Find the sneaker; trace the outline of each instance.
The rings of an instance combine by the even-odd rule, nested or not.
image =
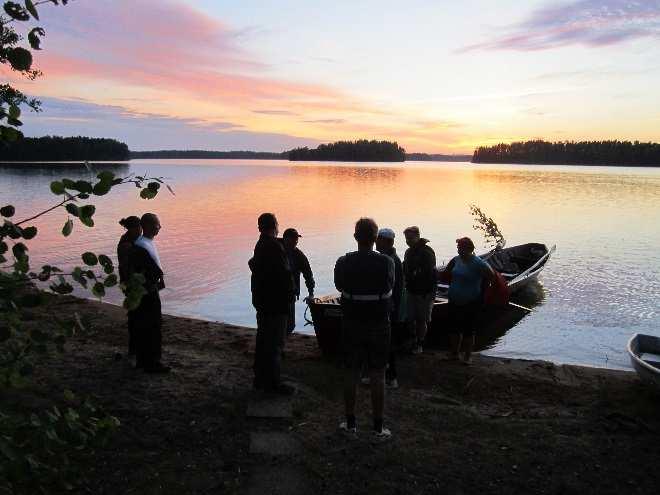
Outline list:
[[[380,432],[378,431],[373,431],[373,435],[374,441],[379,442],[383,442],[388,440],[391,439],[392,435],[391,431],[387,428],[383,427]]]
[[[423,353],[423,349],[421,345],[417,345],[412,351],[413,354],[421,354]]]
[[[368,377],[362,377],[361,380],[362,385],[370,385],[370,377],[366,376]]]
[[[390,389],[398,389],[399,387],[398,381],[395,377],[394,379],[388,380],[386,382],[387,387]]]
[[[349,435],[356,435],[357,431],[357,426],[355,425],[354,427],[350,428],[349,429],[348,425],[346,421],[340,423],[339,428],[342,433]]]

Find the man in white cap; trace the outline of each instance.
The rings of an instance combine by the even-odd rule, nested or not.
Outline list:
[[[376,247],[377,251],[389,257],[393,260],[395,268],[395,277],[391,302],[390,312],[391,332],[391,339],[390,352],[388,366],[386,370],[386,384],[391,388],[398,388],[398,381],[396,369],[396,352],[401,345],[404,337],[404,326],[401,321],[401,301],[403,293],[403,273],[402,262],[398,256],[394,246],[395,232],[389,228],[383,228],[378,231],[376,242]]]

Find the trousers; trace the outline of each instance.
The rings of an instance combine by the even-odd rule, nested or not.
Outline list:
[[[161,362],[162,346],[162,316],[161,301],[158,292],[155,292],[144,295],[140,304],[132,313],[130,317],[132,321],[133,333],[136,355],[136,365],[148,368],[156,365]]]
[[[277,388],[280,384],[282,352],[284,348],[287,332],[288,318],[287,314],[270,314],[257,312],[257,326],[256,345],[254,363],[254,371],[255,377],[254,384],[256,388],[267,390]]]

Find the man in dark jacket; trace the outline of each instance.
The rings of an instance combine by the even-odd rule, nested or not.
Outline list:
[[[362,218],[356,223],[354,237],[358,244],[358,250],[341,257],[336,262],[334,276],[336,288],[341,292],[341,300],[343,335],[347,366],[349,370],[345,378],[345,395],[346,421],[339,426],[344,432],[356,434],[357,428],[355,412],[357,386],[363,365],[369,367],[373,416],[373,431],[376,439],[385,440],[391,436],[391,432],[383,426],[384,402],[385,398],[384,383],[384,373],[389,355],[390,333],[390,323],[389,319],[394,278],[394,262],[388,257],[372,250],[379,230],[376,224],[371,218]]]
[[[283,245],[277,240],[278,224],[275,215],[271,213],[264,213],[257,218],[260,237],[254,249],[254,257],[248,262],[252,273],[251,278],[252,301],[257,313],[257,330],[254,369],[254,389],[281,394],[291,394],[295,390],[280,382],[281,358],[286,336],[288,316],[290,304],[294,297],[294,289],[292,273]]]
[[[420,237],[419,227],[413,226],[404,230],[406,242],[409,247],[405,253],[403,265],[407,302],[407,320],[415,334],[416,344],[413,349],[414,354],[423,352],[423,344],[431,318],[432,309],[437,285],[436,278],[436,259],[434,251],[427,245],[429,241]]]
[[[284,232],[282,238],[285,249],[291,268],[293,276],[295,299],[291,302],[290,307],[287,332],[292,333],[295,328],[295,301],[299,299],[300,295],[300,275],[303,275],[308,292],[308,296],[306,299],[313,299],[314,295],[315,282],[309,261],[305,254],[297,247],[298,241],[301,236],[295,228],[287,228]]]
[[[163,271],[157,249],[153,240],[158,234],[161,228],[160,220],[154,213],[147,213],[142,216],[140,221],[143,233],[134,243],[129,255],[129,274],[141,274],[145,280],[143,286],[146,292],[143,296],[138,307],[132,311],[130,317],[132,321],[136,338],[136,368],[142,368],[148,373],[168,373],[171,369],[161,363],[162,343],[162,313],[159,293],[164,287]]]
[[[395,233],[392,229],[386,228],[378,230],[378,236],[376,240],[376,248],[378,252],[391,258],[394,263],[395,273],[395,277],[391,300],[390,314],[391,330],[391,339],[389,360],[386,372],[386,384],[391,388],[398,388],[398,378],[396,368],[396,352],[401,345],[404,337],[403,326],[400,317],[401,301],[403,293],[403,273],[402,262],[398,256],[394,245]]]

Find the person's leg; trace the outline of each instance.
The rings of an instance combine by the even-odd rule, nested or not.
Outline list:
[[[275,389],[281,385],[281,370],[282,356],[286,339],[287,331],[287,326],[288,316],[285,314],[279,314],[272,317],[272,342],[271,347],[270,362],[272,378],[272,385]]]
[[[385,385],[384,380],[385,376],[385,372],[384,368],[370,368],[371,391],[372,409],[373,413],[374,431],[380,432],[383,427],[384,408],[385,398]]]
[[[464,335],[463,339],[464,345],[463,349],[464,353],[464,363],[468,364],[472,363],[472,354],[475,342],[475,333]]]
[[[256,319],[257,317],[257,331],[255,343],[255,351],[253,368],[254,372],[254,378],[253,387],[256,389],[262,389],[265,387],[264,366],[264,336],[266,331],[265,326],[265,316],[261,313],[257,312]]]
[[[294,331],[296,323],[295,322],[295,301],[291,301],[289,305],[289,310],[287,324],[287,335],[290,335]]]
[[[345,411],[347,428],[351,429],[356,427],[356,418],[355,413],[357,389],[359,378],[359,366],[354,364],[344,371],[344,395]]]
[[[450,352],[450,359],[459,359],[461,346],[462,342],[462,334],[455,331],[457,330],[452,330],[452,333],[449,334]]]

